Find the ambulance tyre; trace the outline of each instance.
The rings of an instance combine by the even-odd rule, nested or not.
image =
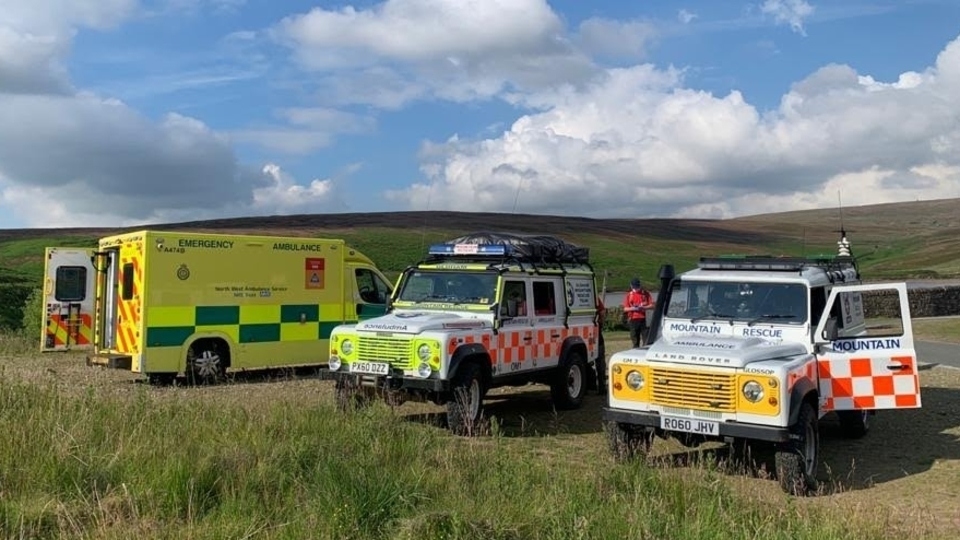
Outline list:
[[[645,458],[651,449],[655,435],[654,431],[648,428],[625,423],[611,422],[606,422],[604,426],[607,436],[609,449],[615,461],[625,462],[635,458]]]
[[[588,368],[583,354],[579,350],[571,349],[561,361],[555,374],[551,387],[552,399],[555,407],[560,410],[567,410],[576,409],[581,406],[588,382]]]
[[[866,410],[850,410],[848,411],[838,411],[837,413],[842,433],[845,438],[856,439],[864,437],[869,429],[869,412]]]
[[[468,436],[476,433],[481,416],[481,407],[484,394],[481,367],[475,362],[468,361],[460,365],[452,381],[451,396],[446,405],[447,409],[446,417],[449,430],[455,434]]]
[[[359,390],[358,385],[354,382],[342,379],[338,379],[335,384],[335,404],[337,412],[348,412],[360,409],[368,405],[370,402],[369,396]]]
[[[229,348],[223,340],[214,338],[202,338],[192,343],[187,353],[186,366],[186,374],[188,381],[192,384],[213,384],[218,382],[222,379],[229,364]]]
[[[797,422],[791,429],[796,438],[778,446],[775,456],[776,473],[781,487],[787,493],[798,496],[808,495],[817,488],[818,483],[816,478],[819,456],[819,436],[817,416],[814,408],[808,400],[801,404]]]

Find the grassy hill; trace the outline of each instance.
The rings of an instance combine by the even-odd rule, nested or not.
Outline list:
[[[257,217],[165,224],[149,228],[227,233],[248,233],[342,238],[369,256],[391,277],[422,256],[428,244],[473,231],[494,230],[557,235],[590,248],[596,270],[608,274],[608,289],[625,289],[630,277],[637,274],[653,285],[661,263],[671,262],[680,272],[692,267],[699,256],[732,253],[806,254],[835,253],[839,224],[836,208],[757,215],[723,220],[669,219],[595,219],[576,217],[488,213],[430,212],[395,212]],[[844,208],[844,224],[867,279],[894,278],[960,278],[960,199],[941,200],[852,207]],[[24,289],[40,284],[45,245],[76,246],[93,245],[96,238],[132,229],[0,229],[0,306],[15,304]]]

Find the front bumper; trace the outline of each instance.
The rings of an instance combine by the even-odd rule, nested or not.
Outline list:
[[[344,381],[359,386],[375,388],[379,390],[394,391],[418,391],[445,392],[450,390],[450,382],[446,380],[434,379],[422,379],[404,376],[401,374],[377,375],[336,371],[332,371],[328,368],[320,368],[318,375],[321,380],[329,380]]]
[[[727,421],[728,422],[719,422],[719,437],[730,437],[773,442],[786,442],[794,438],[788,428],[784,427],[768,426]],[[632,411],[602,407],[602,418],[606,421],[645,426],[661,430],[661,417],[659,413],[643,411]],[[679,434],[684,432],[674,432]]]

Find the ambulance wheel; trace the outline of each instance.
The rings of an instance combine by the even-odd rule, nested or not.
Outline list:
[[[221,340],[215,339],[201,339],[192,344],[187,354],[186,372],[189,382],[193,384],[213,384],[219,382],[224,376],[226,367],[229,363],[229,350]]]
[[[167,386],[171,385],[175,382],[176,378],[176,373],[152,373],[147,375],[149,384],[153,386]]]
[[[368,405],[370,400],[368,395],[361,391],[355,382],[340,379],[336,381],[335,388],[335,404],[338,412],[347,412],[360,409]]]
[[[560,363],[551,386],[551,395],[555,408],[562,410],[576,409],[581,406],[588,382],[587,366],[583,356],[579,351],[571,350]]]
[[[865,410],[851,410],[849,411],[838,411],[837,413],[842,433],[844,437],[854,439],[861,438],[866,435],[869,430],[869,411]]]
[[[452,397],[447,403],[447,412],[446,417],[449,430],[455,434],[468,436],[476,433],[481,416],[481,409],[484,393],[480,366],[472,361],[461,365],[456,375],[452,381]]]
[[[607,434],[608,445],[611,453],[616,461],[624,462],[636,458],[645,458],[651,449],[655,435],[653,430],[640,426],[615,422],[606,422],[604,428]]]
[[[816,479],[819,456],[819,435],[816,412],[810,402],[804,402],[801,406],[797,423],[791,429],[796,439],[781,444],[777,449],[775,456],[776,471],[780,486],[787,493],[800,496],[809,494],[817,489],[818,483]]]

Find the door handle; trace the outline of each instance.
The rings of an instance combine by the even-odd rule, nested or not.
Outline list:
[[[887,366],[887,369],[893,371],[898,371],[907,370],[911,367],[909,365],[899,364],[892,364]]]
[[[531,341],[533,338],[529,336],[523,338],[524,341]]]
[[[559,338],[560,336],[560,334],[551,334],[551,338]]]

